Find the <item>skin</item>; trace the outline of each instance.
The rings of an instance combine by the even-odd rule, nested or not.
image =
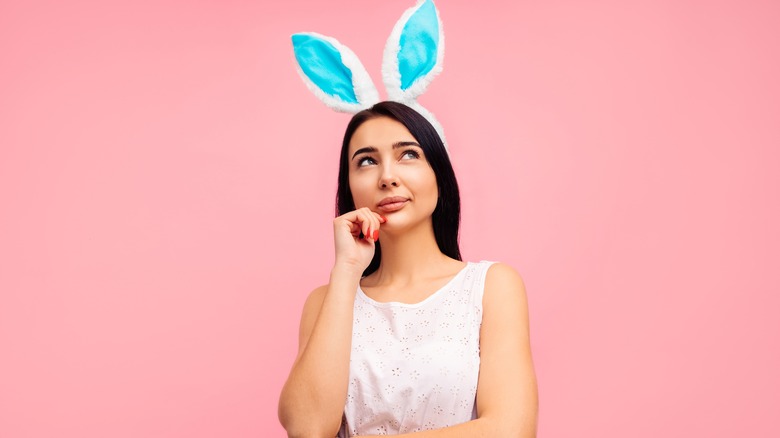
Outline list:
[[[419,147],[411,145],[417,141],[401,123],[383,116],[365,122],[355,131],[349,146],[349,183],[357,209],[333,219],[336,256],[329,283],[312,291],[304,306],[300,327],[299,351],[280,398],[279,419],[290,437],[334,437],[338,432],[347,395],[352,328],[352,308],[358,284],[369,297],[381,302],[418,303],[444,285],[467,264],[441,254],[434,237],[431,216],[437,203],[438,193],[435,175]],[[478,419],[438,430],[399,435],[418,437],[536,437],[538,402],[538,391],[531,353],[527,298],[523,280],[514,269],[497,262],[488,269],[483,298],[483,321],[480,334],[480,369],[477,392]],[[361,280],[362,273],[373,257],[375,231],[379,231],[382,247],[382,260],[378,270]],[[382,211],[378,203],[388,196],[401,196],[409,199],[401,210],[390,212]]]

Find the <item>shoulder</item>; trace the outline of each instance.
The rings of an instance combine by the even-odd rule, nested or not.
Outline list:
[[[328,290],[328,284],[324,284],[313,289],[309,294],[304,305],[304,314],[308,310],[319,310],[326,295]]]
[[[310,292],[304,304],[301,317],[301,328],[303,332],[306,327],[312,327],[321,309],[328,290],[328,285],[326,284],[316,288]]]
[[[502,306],[508,304],[515,304],[524,307],[527,300],[524,280],[517,270],[511,266],[501,262],[497,262],[490,265],[485,275],[485,279],[483,301],[483,306],[487,308],[491,307]]]
[[[309,299],[310,299],[318,297],[324,297],[328,289],[329,284],[323,284],[313,289],[309,294],[308,300]]]
[[[493,293],[503,293],[499,291],[510,291],[507,293],[525,293],[525,287],[523,279],[516,269],[509,265],[499,262],[495,262],[490,265],[485,276],[485,287],[486,293],[489,289]]]
[[[328,284],[318,287],[310,292],[304,304],[301,316],[299,328],[299,350],[295,361],[297,362],[300,358],[311,334],[317,318],[322,307],[323,302],[328,290]]]
[[[494,263],[488,269],[485,280],[485,292],[483,298],[483,317],[480,329],[480,366],[476,405],[479,417],[502,419],[501,423],[516,436],[535,436],[538,405],[538,392],[533,364],[527,303],[523,279],[515,269],[503,263]]]

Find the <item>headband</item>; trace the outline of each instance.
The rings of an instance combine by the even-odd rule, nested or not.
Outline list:
[[[382,63],[382,77],[389,100],[405,104],[424,116],[434,127],[445,144],[442,127],[433,114],[418,103],[417,99],[426,89],[435,76],[441,72],[443,64],[444,38],[438,12],[432,0],[418,0],[416,5],[406,10],[396,23],[385,45]],[[354,114],[370,107],[380,101],[379,94],[368,73],[358,58],[349,48],[333,38],[312,32],[292,34],[292,39],[297,71],[311,92],[329,107],[337,111]]]

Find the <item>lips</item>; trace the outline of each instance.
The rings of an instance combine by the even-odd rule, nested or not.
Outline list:
[[[382,200],[378,205],[378,210],[385,212],[391,212],[399,210],[405,206],[409,200],[408,198],[401,197],[395,196],[397,197],[389,197]]]

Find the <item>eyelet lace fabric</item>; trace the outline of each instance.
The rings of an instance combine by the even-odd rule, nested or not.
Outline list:
[[[390,435],[442,428],[465,422],[476,418],[476,393],[480,362],[479,335],[482,318],[482,299],[486,273],[493,261],[470,262],[444,286],[419,303],[409,304],[395,302],[383,303],[372,300],[358,287],[354,305],[353,328],[348,393],[339,437],[367,435]]]

